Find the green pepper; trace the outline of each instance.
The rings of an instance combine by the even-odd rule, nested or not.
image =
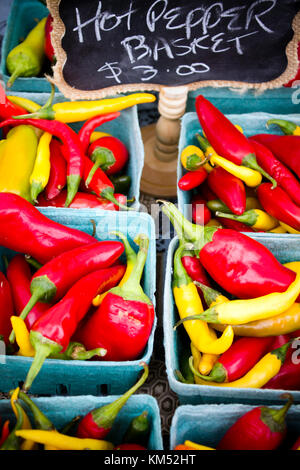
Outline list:
[[[141,445],[146,446],[148,442],[150,430],[150,423],[148,417],[148,412],[144,411],[142,414],[133,418],[128,427],[124,435],[123,439],[123,443],[132,443]]]

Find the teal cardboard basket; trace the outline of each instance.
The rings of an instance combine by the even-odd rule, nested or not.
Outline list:
[[[187,440],[210,447],[215,448],[228,429],[244,414],[256,406],[249,406],[241,404],[231,405],[201,405],[195,406],[189,405],[179,406],[176,410],[172,420],[170,432],[170,450]],[[286,420],[287,424],[287,435],[282,448],[287,449],[291,448],[300,434],[300,405],[295,405],[290,408],[287,414]],[[280,402],[284,405],[284,400]]]
[[[226,117],[233,123],[241,126],[246,136],[249,136],[260,133],[265,133],[282,135],[282,132],[278,126],[272,125],[268,128],[266,126],[266,122],[270,119],[284,119],[292,121],[300,125],[300,118],[299,114],[291,114],[287,115],[279,114],[273,114],[262,112],[253,112],[255,113],[239,114],[227,114]],[[177,182],[182,177],[185,171],[181,164],[180,157],[182,150],[188,145],[195,145],[199,147],[198,141],[195,137],[196,133],[202,133],[202,129],[198,118],[196,112],[189,112],[184,115],[181,121],[181,128],[178,151]],[[193,191],[182,191],[177,187],[178,207],[183,214],[190,219],[190,207]]]
[[[95,395],[122,394],[135,383],[139,373],[142,369],[141,360],[149,364],[153,349],[154,332],[156,325],[156,318],[151,335],[142,357],[132,361],[116,362],[110,361],[67,361],[52,359],[47,359],[29,391],[34,394],[45,395],[58,395],[62,394],[73,395],[91,394]],[[156,250],[154,220],[147,214],[90,210],[62,209],[45,208],[40,211],[51,219],[66,226],[78,229],[90,234],[93,234],[93,224],[96,223],[96,238],[101,240],[110,239],[116,239],[116,237],[109,234],[113,231],[120,231],[126,234],[133,247],[137,250],[137,246],[133,243],[133,239],[140,233],[148,235],[150,241],[148,255],[142,280],[143,289],[155,306],[156,272]],[[0,355],[0,391],[6,392],[22,383],[25,379],[33,358],[17,356]],[[14,252],[4,248],[0,248],[0,260],[4,254],[10,259]]]
[[[187,384],[181,383],[176,377],[174,371],[179,368],[179,359],[185,349],[190,347],[190,342],[187,334],[183,326],[178,327],[174,332],[173,327],[178,320],[179,316],[174,302],[172,290],[173,257],[178,244],[178,240],[176,236],[171,242],[168,250],[164,292],[164,316],[163,320],[164,336],[164,341],[167,375],[171,389],[177,394],[181,404],[224,403],[237,403],[250,404],[254,403],[263,404],[273,404],[279,401],[280,391],[268,389],[255,389],[229,388],[216,387],[209,385]],[[299,237],[296,235],[289,235],[288,241],[284,234],[275,236],[271,234],[257,233],[250,236],[265,245],[277,258],[281,263],[285,263],[293,261],[300,261],[300,250]],[[292,391],[295,403],[300,403],[300,391]]]
[[[113,425],[112,429],[106,438],[106,440],[116,445],[121,443],[125,432],[131,420],[135,417],[139,415],[144,411],[148,411],[148,417],[151,425],[149,438],[147,448],[149,450],[162,450],[163,448],[161,429],[161,423],[158,405],[155,399],[151,396],[141,394],[137,394],[129,398],[129,399],[118,415]],[[52,422],[58,431],[74,418],[78,416],[83,416],[93,409],[110,403],[119,397],[117,396],[98,397],[87,395],[89,396],[65,397],[47,397],[31,398],[41,410]],[[7,419],[13,420],[13,414],[9,400],[0,400],[0,414],[3,423]]]
[[[130,206],[136,210],[139,209],[140,183],[144,162],[144,150],[137,113],[137,107],[133,105],[133,107],[122,110],[119,117],[114,120],[108,122],[95,129],[99,131],[108,133],[118,138],[124,143],[128,150],[129,154],[129,160],[127,165],[123,172],[131,177],[131,185],[128,194],[128,198],[130,199],[134,198],[135,202]],[[45,104],[49,97],[49,93],[13,93],[12,91],[7,94],[19,96],[32,100],[41,105]],[[54,102],[63,102],[67,100],[61,93],[57,92],[55,95]],[[69,125],[78,133],[84,122],[78,122]],[[50,85],[47,81],[47,89],[49,92]]]
[[[6,67],[6,59],[9,52],[22,41],[37,24],[36,20],[40,20],[49,14],[47,7],[38,0],[14,0],[10,12],[7,22],[6,29],[2,44],[0,69],[2,77],[6,83],[10,77]],[[46,79],[42,76],[38,77],[21,77],[17,78],[11,88],[13,92],[17,91],[38,92],[47,92],[49,88],[49,85]],[[45,59],[45,71],[50,72],[51,70],[49,60]]]

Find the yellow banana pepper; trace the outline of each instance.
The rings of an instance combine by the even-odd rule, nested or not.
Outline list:
[[[190,345],[190,346],[193,359],[193,363],[196,371],[198,371],[199,370],[199,366],[201,359],[202,356],[200,352],[193,344],[192,341]],[[202,384],[202,382],[199,382],[199,378],[194,372],[194,380],[196,384]]]
[[[7,97],[9,101],[17,105],[18,105],[30,113],[32,113],[38,111],[41,107],[40,105],[31,100],[30,99],[19,96],[9,95]]]
[[[7,192],[14,193],[26,199],[31,202],[30,189],[30,176],[33,170],[36,156],[38,141],[36,134],[31,126],[21,125],[10,130],[7,136],[2,157],[0,160],[0,192]]]
[[[19,387],[13,391],[11,398],[11,407],[17,419],[18,417],[18,411],[16,407],[15,403],[18,399],[19,391]],[[33,450],[37,447],[34,441],[29,439],[27,439],[21,444],[20,449],[23,450]],[[23,417],[22,430],[31,430],[32,428],[30,421],[27,415],[23,409],[24,408],[21,408]]]
[[[186,272],[182,264],[181,259],[182,254],[185,248],[183,243],[179,247],[176,251],[174,258],[174,267],[173,290],[174,297],[180,318],[184,319],[189,316],[189,321],[184,325],[190,339],[196,348],[203,353],[216,354],[223,354],[231,345],[234,337],[232,327],[226,328],[221,337],[213,341],[209,332],[209,327],[205,321],[198,322],[192,319],[194,315],[197,315],[204,310],[196,287]]]
[[[260,230],[268,231],[278,226],[278,220],[268,214],[262,210],[258,209],[253,209],[246,211],[241,215],[228,214],[228,213],[216,211],[216,216],[218,216],[240,222],[250,226],[255,229]]]
[[[54,447],[60,450],[113,450],[114,446],[112,443],[103,440],[83,438],[83,439],[62,434],[58,432],[39,430],[24,430],[16,431],[16,435],[24,439],[30,439],[40,444],[49,445]]]
[[[45,131],[40,138],[37,149],[37,153],[33,171],[30,177],[31,193],[31,199],[36,203],[38,194],[45,188],[47,184],[49,179],[51,166],[50,163],[50,143],[53,135]]]
[[[241,300],[239,299],[221,303],[213,306],[201,314],[189,315],[178,322],[177,325],[188,320],[196,319],[213,323],[219,323],[229,325],[236,325],[248,323],[253,321],[266,319],[280,314],[284,312],[292,306],[300,293],[300,262],[293,262],[286,265],[290,269],[296,272],[296,279],[290,285],[286,291],[279,293],[275,292],[267,295],[251,299]]]
[[[189,145],[182,150],[180,158],[181,158],[181,163],[184,168],[189,171],[194,171],[198,169],[203,166],[208,172],[212,171],[213,168],[208,164],[210,163],[204,163],[206,160],[202,150],[198,147],[194,145]]]
[[[262,179],[262,175],[257,171],[247,167],[241,165],[241,166],[237,165],[222,157],[218,155],[214,152],[209,160],[212,165],[217,165],[221,167],[231,174],[242,180],[247,186],[252,187],[256,187],[261,183]]]
[[[300,136],[300,126],[291,121],[284,120],[280,119],[271,119],[267,121],[266,125],[268,128],[270,124],[274,124],[279,126],[283,132],[287,135],[291,135]]]
[[[300,232],[295,229],[292,227],[284,223],[279,221],[280,224],[282,228],[286,230],[286,232],[293,234],[299,234]]]
[[[111,136],[112,135],[104,132],[97,131],[93,131],[95,132],[92,132],[90,139],[90,143],[92,143],[100,138],[107,136]]]
[[[16,341],[19,347],[19,352],[18,350],[17,355],[28,357],[34,357],[35,351],[31,344],[30,339],[29,332],[23,319],[16,316],[12,316],[11,319],[12,327],[16,337]]]
[[[190,448],[196,450],[216,450],[216,449],[202,445],[195,443],[189,440],[186,440],[183,444]]]
[[[283,233],[287,233],[286,227],[285,229],[283,226],[279,225],[278,226],[271,230],[268,231],[271,233],[277,233],[281,234]]]
[[[211,371],[214,365],[218,359],[218,355],[214,354],[210,354],[204,353],[201,357],[198,368],[199,372],[203,375],[208,375]],[[213,328],[209,327],[209,332],[211,336],[212,339],[216,341],[217,337],[215,330]]]

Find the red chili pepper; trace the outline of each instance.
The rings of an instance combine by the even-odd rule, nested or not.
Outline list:
[[[90,158],[94,163],[94,166],[86,182],[88,184],[97,168],[101,168],[107,175],[113,175],[119,173],[125,166],[129,158],[129,154],[127,149],[123,142],[119,139],[115,137],[111,136],[105,136],[98,139],[91,144],[88,150],[88,154]]]
[[[266,212],[280,221],[294,228],[295,230],[300,231],[300,207],[295,204],[289,196],[283,189],[279,187],[272,189],[272,186],[268,183],[263,183],[258,187],[257,192],[258,198],[260,203]]]
[[[300,179],[300,136],[290,135],[257,134],[257,135],[252,136],[252,139],[262,144],[271,150],[276,157],[289,168],[294,171]]]
[[[32,276],[29,265],[23,255],[18,254],[12,258],[7,267],[7,277],[11,288],[16,315],[19,315],[30,299],[31,295],[30,290],[30,284]],[[37,319],[42,316],[49,307],[47,304],[38,302],[29,313],[25,321],[28,328],[30,329]],[[9,332],[12,331],[10,327]]]
[[[280,409],[274,409],[264,406],[257,407],[247,412],[234,423],[225,434],[217,446],[217,450],[276,450],[283,440],[286,434],[286,424],[285,420],[286,414],[292,403],[292,398],[289,394],[288,402]]]
[[[204,182],[208,175],[207,171],[203,168],[199,168],[201,169],[192,172],[188,172],[183,175],[178,182],[178,186],[180,190],[187,191],[196,188]]]
[[[222,168],[220,167],[216,167],[209,173],[208,178],[208,184],[211,189],[218,197],[234,214],[241,215],[246,209],[246,194],[245,187],[242,181],[238,178],[232,175]]]
[[[107,351],[106,360],[113,361],[128,361],[136,359],[142,352],[146,345],[152,329],[155,314],[153,304],[143,291],[140,281],[147,256],[149,241],[145,235],[140,235],[138,240],[140,248],[137,257],[135,265],[127,281],[121,286],[114,288],[107,293],[100,306],[91,316],[85,324],[81,331],[78,332],[78,340],[85,345],[88,349],[93,349],[96,347],[104,347]],[[91,348],[91,344],[96,345]]]
[[[278,261],[268,248],[257,241],[241,233],[228,229],[220,229],[216,227],[204,227],[190,223],[171,202],[164,201],[163,211],[170,219],[182,237],[192,242],[204,268],[213,279],[228,292],[239,298],[250,298],[262,296],[274,292],[284,292],[295,279],[296,274]]]
[[[30,340],[35,350],[35,357],[25,380],[24,389],[28,390],[41,368],[45,360],[50,354],[63,352],[67,347],[79,323],[87,313],[92,303],[93,298],[114,286],[120,281],[125,272],[125,266],[121,265],[91,272],[78,280],[58,303],[53,306],[38,319],[33,326],[30,332]],[[103,357],[107,353],[103,349],[102,353]]]
[[[50,166],[51,166],[49,179],[44,191],[44,194],[47,199],[50,200],[56,197],[62,191],[65,186],[67,182],[67,166],[66,161],[61,151],[61,145],[56,139],[52,139],[50,143]]]
[[[6,125],[20,125],[28,124],[50,133],[58,138],[63,142],[62,151],[68,163],[67,176],[68,197],[66,203],[66,208],[71,203],[79,187],[80,182],[83,176],[84,166],[84,156],[78,136],[75,131],[71,129],[68,125],[60,121],[41,119],[8,119],[0,124],[0,128]]]
[[[5,275],[0,271],[0,336],[2,336],[5,343],[7,344],[9,336],[11,330],[11,326],[10,317],[14,314],[14,310],[13,299],[11,290],[10,285]]]
[[[49,219],[22,197],[11,193],[0,193],[0,245],[15,251],[30,255],[41,263],[45,263],[62,253],[81,246],[94,243],[96,239],[84,232],[64,226]]]
[[[51,15],[49,14],[46,21],[45,28],[45,41],[44,50],[46,57],[50,60],[51,64],[55,62],[55,55],[51,40],[51,32],[53,28],[53,19]]]
[[[296,357],[292,356],[296,351],[290,346],[288,350],[286,359],[280,370],[268,383],[263,386],[263,388],[270,389],[298,390],[300,390],[300,363],[296,353]],[[282,337],[286,340],[289,335],[281,335],[280,338]],[[277,338],[274,343],[275,345],[280,343]],[[293,332],[290,336],[294,337],[297,332]]]
[[[120,112],[116,112],[103,115],[98,115],[91,118],[86,121],[81,128],[78,134],[79,139],[84,153],[86,154],[90,143],[91,134],[96,128],[100,126],[106,122],[113,120],[120,116]]]
[[[268,337],[256,338],[252,337],[238,338],[225,353],[221,355],[213,367],[209,375],[205,376],[206,375],[201,376],[203,380],[212,381],[220,383],[227,382],[231,382],[242,377],[267,353],[274,342],[274,337]]]
[[[192,219],[194,223],[201,225],[206,225],[209,221],[211,218],[211,213],[209,209],[206,204],[206,200],[200,195],[194,195],[191,200],[192,206]]]
[[[1,432],[0,441],[0,449],[8,437],[10,433],[9,426],[10,423],[9,420],[6,420],[3,425]]]
[[[77,192],[69,208],[81,209],[86,208],[96,208],[106,210],[118,211],[119,207],[113,203],[107,200],[97,196],[89,193]],[[67,195],[67,191],[63,191],[51,200],[47,200],[43,193],[39,195],[38,200],[38,206],[45,207],[49,206],[56,207],[65,207],[65,202]],[[128,200],[126,196],[122,194],[114,194],[115,199],[122,204],[126,204]]]
[[[189,255],[187,255],[184,253],[181,259],[184,268],[193,281],[196,281],[209,287],[211,286],[210,282],[206,273],[198,257]],[[202,302],[205,302],[201,288],[197,287]]]
[[[211,103],[200,94],[196,99],[196,111],[201,125],[208,140],[216,152],[221,156],[229,160],[237,165],[243,165],[258,171],[268,179],[276,186],[274,179],[259,166],[256,160],[255,153],[253,147],[246,137]]]
[[[11,118],[12,116],[25,114],[28,112],[18,105],[14,104],[15,103],[10,102],[6,95],[4,88],[3,88],[0,83],[0,120],[5,120]]]
[[[250,139],[254,147],[258,163],[275,179],[280,187],[285,190],[292,199],[296,204],[300,205],[300,184],[296,178],[290,170],[274,156],[272,152],[265,146],[256,141],[250,137]]]
[[[101,241],[92,244],[77,248],[61,254],[47,263],[35,272],[32,278],[30,286],[31,298],[22,311],[20,317],[25,320],[29,312],[38,301],[46,302],[59,300],[71,287],[76,282],[85,275],[101,268],[107,268],[120,257],[124,250],[123,243],[116,241]]]
[[[136,384],[120,397],[111,403],[95,409],[86,414],[79,423],[76,434],[78,438],[83,438],[104,439],[110,431],[115,420],[120,411],[132,394],[136,392],[144,383],[148,377],[149,371],[148,365],[146,363],[142,363],[144,370],[143,374]]]
[[[93,192],[97,195],[108,200],[112,202],[118,206],[123,209],[128,210],[129,208],[120,203],[114,196],[114,185],[105,173],[99,168],[97,168],[90,182],[86,187],[88,190]],[[84,157],[84,174],[83,178],[84,182],[86,182],[93,167],[93,163],[88,157]]]
[[[139,444],[129,443],[123,443],[118,445],[113,449],[116,450],[147,450],[147,448]]]
[[[220,217],[215,217],[218,222],[220,222],[221,225],[229,229],[234,230],[238,232],[256,232],[251,227],[238,221],[228,219]]]

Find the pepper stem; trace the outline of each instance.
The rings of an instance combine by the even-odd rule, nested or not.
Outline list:
[[[67,195],[65,203],[65,207],[69,206],[73,200],[78,190],[80,183],[81,179],[80,175],[72,174],[67,176]]]
[[[125,404],[132,394],[134,394],[144,383],[147,380],[149,372],[149,366],[144,362],[140,364],[144,366],[144,371],[141,377],[136,384],[132,387],[124,394],[119,398],[113,402],[109,404],[92,411],[93,419],[96,424],[106,429],[111,428],[111,427],[119,412]]]
[[[114,231],[109,233],[115,235],[122,240],[122,241],[124,245],[127,263],[127,265],[129,260],[132,263],[136,263],[137,257],[136,253],[131,246],[127,238],[122,232]]]
[[[55,117],[52,105],[55,93],[55,87],[51,82],[51,92],[49,97],[45,104],[37,111],[36,112],[23,115],[13,116],[14,119],[55,119]]]
[[[284,399],[287,397],[288,401],[283,407],[279,409],[280,410],[266,407],[261,407],[261,419],[269,428],[273,432],[284,432],[286,427],[285,418],[288,411],[293,402],[293,397],[289,394],[284,394],[280,397]]]
[[[258,218],[258,216],[255,210],[249,210],[238,216],[237,215],[225,213],[217,211],[215,214],[216,216],[233,220],[238,221],[247,225],[251,226],[255,225],[256,222]]]
[[[115,197],[113,193],[113,189],[109,187],[108,187],[102,191],[100,195],[102,197],[112,202],[120,208],[126,210],[126,211],[131,210],[135,210],[132,208],[130,208],[124,205],[118,201]]]
[[[242,165],[257,171],[260,173],[267,179],[272,183],[272,189],[276,188],[277,186],[277,181],[264,170],[263,169],[257,162],[255,154],[248,154],[242,161]]]
[[[218,318],[218,314],[215,307],[211,307],[200,314],[192,315],[185,317],[181,319],[174,325],[173,329],[176,330],[178,326],[179,326],[186,321],[193,320],[200,320],[205,321],[211,323],[219,323]]]
[[[13,85],[15,81],[20,75],[22,69],[21,65],[20,67],[17,67],[7,82],[7,86],[9,89]]]
[[[214,302],[215,302],[218,297],[222,295],[221,294],[220,292],[197,281],[194,281],[194,284],[201,289],[202,293],[203,293],[204,299],[207,305],[209,306]]]
[[[191,280],[190,276],[187,273],[183,265],[181,260],[183,253],[186,249],[186,244],[184,244],[181,240],[179,246],[177,249],[174,255],[174,259],[173,266],[174,264],[173,282],[173,286],[179,287],[182,285],[186,285],[193,281]]]
[[[19,391],[18,398],[20,399],[27,405],[31,412],[33,416],[36,428],[38,429],[47,430],[51,430],[55,429],[53,424],[47,417],[38,407],[28,396],[27,394],[22,391]],[[10,394],[12,393],[11,391]]]
[[[20,315],[19,315],[21,319],[25,320],[26,318],[29,313],[40,299],[40,294],[39,292],[35,292],[31,297],[30,299],[22,311]],[[14,343],[15,339],[15,334],[14,330],[12,330],[9,337],[9,341],[10,343]]]
[[[278,119],[271,119],[266,122],[267,129],[271,123],[279,126],[282,131],[287,135],[293,135],[294,131],[296,130],[297,126],[296,124],[290,121]]]
[[[149,241],[148,237],[144,234],[140,234],[135,238],[135,243],[139,245],[139,251],[136,256],[136,260],[134,268],[131,273],[128,279],[122,287],[123,288],[129,290],[135,290],[140,284],[143,272],[147,257],[149,245]]]

